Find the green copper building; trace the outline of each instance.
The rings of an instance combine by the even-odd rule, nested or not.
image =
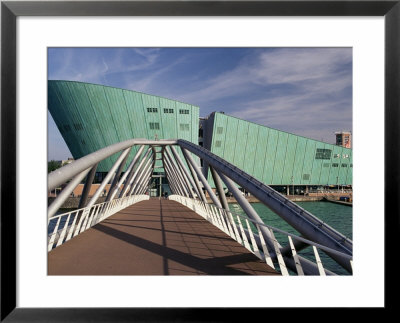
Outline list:
[[[58,128],[73,156],[76,159],[109,145],[132,138],[161,139],[184,139],[203,146],[264,183],[273,186],[303,186],[352,185],[352,149],[330,144],[281,131],[229,116],[223,113],[213,113],[206,118],[199,118],[199,107],[165,98],[133,91],[87,83],[67,81],[48,81],[48,108]],[[99,164],[97,172],[107,172],[118,156],[114,156]],[[212,178],[208,173],[209,183],[214,186]],[[132,150],[129,157],[131,159],[137,150]]]

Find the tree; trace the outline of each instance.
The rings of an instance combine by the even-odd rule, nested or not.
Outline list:
[[[54,160],[52,160],[48,162],[48,173],[49,173],[61,167],[61,163],[58,162]]]

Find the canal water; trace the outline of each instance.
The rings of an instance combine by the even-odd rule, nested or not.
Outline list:
[[[295,202],[301,207],[305,209],[317,217],[328,225],[348,238],[352,241],[352,207],[328,202],[315,201],[311,202]],[[252,206],[266,224],[292,234],[300,235],[299,233],[262,203],[251,203]],[[318,249],[322,264],[326,268],[340,275],[348,275],[350,274],[329,257]],[[315,262],[314,254],[311,247],[309,247],[298,253],[302,256]],[[230,206],[231,211],[236,214],[245,215],[245,214],[238,204],[232,203]],[[287,236],[284,236],[278,233],[274,234],[282,246],[288,244]]]

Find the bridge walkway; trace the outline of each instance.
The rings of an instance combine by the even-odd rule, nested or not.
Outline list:
[[[177,202],[164,199],[152,198],[150,200],[137,203],[119,212],[49,252],[48,257],[48,275],[55,275],[280,275],[273,268],[269,267],[246,249],[207,221],[191,210]]]

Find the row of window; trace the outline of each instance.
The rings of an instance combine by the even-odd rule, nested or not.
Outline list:
[[[83,130],[83,127],[81,123],[74,123],[73,126],[76,131]],[[66,132],[72,131],[71,130],[71,126],[69,125],[62,125],[64,126],[60,129],[62,129]]]
[[[157,122],[150,122],[149,124],[149,128],[152,130],[159,130],[160,128],[160,124]],[[180,130],[183,131],[189,131],[190,129],[190,128],[189,124],[180,124]]]
[[[341,154],[334,154],[334,158],[340,158],[341,156]],[[344,154],[343,153],[342,158],[349,158],[349,155],[348,154]]]
[[[316,151],[315,159],[322,159],[327,160],[331,159],[331,155],[332,151],[331,149],[325,149],[317,148]]]
[[[158,108],[150,107],[148,107],[147,110],[147,112],[152,113],[158,113]],[[179,112],[179,114],[189,114],[190,111],[187,109],[180,109]],[[166,108],[164,108],[163,111],[165,113],[174,113],[174,109]]]

